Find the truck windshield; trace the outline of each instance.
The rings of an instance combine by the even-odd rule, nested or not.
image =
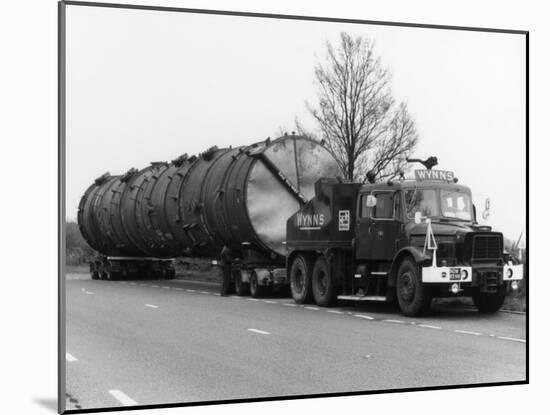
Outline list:
[[[457,219],[471,221],[472,217],[471,199],[469,195],[459,190],[440,190],[441,200],[442,217],[456,218]]]
[[[452,218],[457,220],[472,221],[472,205],[470,196],[465,192],[458,190],[430,189],[417,189],[405,190],[405,203],[407,216],[411,219],[414,218],[415,212],[420,212],[423,217],[433,217]]]
[[[409,218],[414,218],[415,212],[419,211],[423,216],[427,217],[438,216],[438,207],[436,190],[432,189],[412,189],[405,192],[406,213]]]

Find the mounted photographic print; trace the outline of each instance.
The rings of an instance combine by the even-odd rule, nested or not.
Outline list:
[[[60,348],[59,410],[63,413],[300,398],[527,383],[527,223],[527,32],[414,24],[66,1],[59,3],[60,123]]]

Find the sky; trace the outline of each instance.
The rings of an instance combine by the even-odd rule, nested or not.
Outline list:
[[[315,103],[314,65],[324,57],[327,41],[336,42],[340,32],[369,37],[376,42],[375,51],[392,74],[392,90],[396,100],[405,102],[416,124],[420,140],[414,155],[422,159],[432,155],[438,156],[440,169],[453,171],[460,183],[468,185],[478,203],[491,198],[491,213],[486,222],[513,240],[525,229],[526,196],[525,38],[521,35],[271,19],[72,6],[67,6],[67,51],[66,216],[75,220],[79,199],[92,181],[103,173],[119,174],[133,167],[141,168],[153,161],[171,160],[184,153],[196,154],[215,144],[219,147],[244,145],[275,136],[281,129],[291,131],[298,117],[309,130],[316,126],[306,110],[306,102]]]

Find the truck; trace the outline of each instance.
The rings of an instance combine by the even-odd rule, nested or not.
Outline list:
[[[315,183],[315,196],[288,219],[286,243],[287,249],[286,266],[292,296],[297,303],[313,302],[322,307],[334,305],[337,300],[397,302],[402,313],[408,316],[418,316],[428,311],[434,297],[470,296],[478,310],[485,313],[495,312],[501,308],[507,292],[518,288],[518,284],[523,278],[523,265],[515,263],[503,253],[503,233],[492,231],[491,227],[478,224],[470,188],[460,184],[452,171],[433,170],[429,164],[426,169],[415,170],[413,179],[398,178],[379,182],[363,183],[348,182],[337,178],[322,178]]]

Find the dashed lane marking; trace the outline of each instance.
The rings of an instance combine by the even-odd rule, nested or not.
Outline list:
[[[274,301],[268,300],[263,300],[264,303],[273,304],[278,304]]]
[[[169,289],[172,287],[167,286],[163,286],[161,288],[165,289]]]
[[[83,292],[88,295],[92,295],[95,293],[88,291]]]
[[[123,392],[119,390],[113,389],[114,390],[109,390],[109,393],[116,399],[124,406],[132,406],[137,405],[137,402],[135,401]]]
[[[400,320],[399,320],[386,319],[381,321],[385,322],[399,324],[404,324],[404,321]]]
[[[498,339],[511,341],[525,343],[526,341],[527,340],[517,338],[507,337],[501,336],[503,337],[497,337],[500,338]]]
[[[314,311],[318,311],[321,309],[317,307],[307,306],[305,306],[304,309],[312,310]]]
[[[247,298],[247,300],[257,302],[261,300],[254,298]]]
[[[178,287],[176,287],[175,290],[179,291],[183,291],[183,289]]]
[[[186,289],[187,292],[194,293],[196,292],[196,290],[190,289]]]
[[[66,353],[66,360],[69,362],[74,362],[78,360],[78,359],[75,358],[72,354],[68,353]]]
[[[260,334],[268,335],[272,333],[265,331],[252,328],[249,328],[248,331]]]
[[[454,332],[464,334],[479,336],[483,334],[481,333],[472,331],[462,330],[454,330]]]
[[[158,308],[158,306],[151,304],[145,304],[145,306],[151,308],[156,308],[154,309]]]
[[[344,314],[344,312],[336,310],[327,310],[328,313],[339,314]]]
[[[374,318],[370,316],[361,314],[354,314],[355,317],[361,318],[369,320],[374,320]]]
[[[215,296],[221,296],[221,294],[219,293],[214,293]]]
[[[436,326],[425,324],[418,324],[418,327],[420,327],[432,329],[440,330],[441,328],[442,327]]]
[[[209,292],[203,291],[199,291],[200,294],[206,294],[207,295],[211,293]],[[237,296],[233,296],[231,297],[235,297]]]
[[[140,283],[139,286],[144,286],[144,287],[149,285]]]
[[[156,285],[151,285],[151,287],[156,288],[160,288],[160,286]]]
[[[297,305],[293,303],[284,303],[281,305],[285,306],[292,307],[297,307]]]

